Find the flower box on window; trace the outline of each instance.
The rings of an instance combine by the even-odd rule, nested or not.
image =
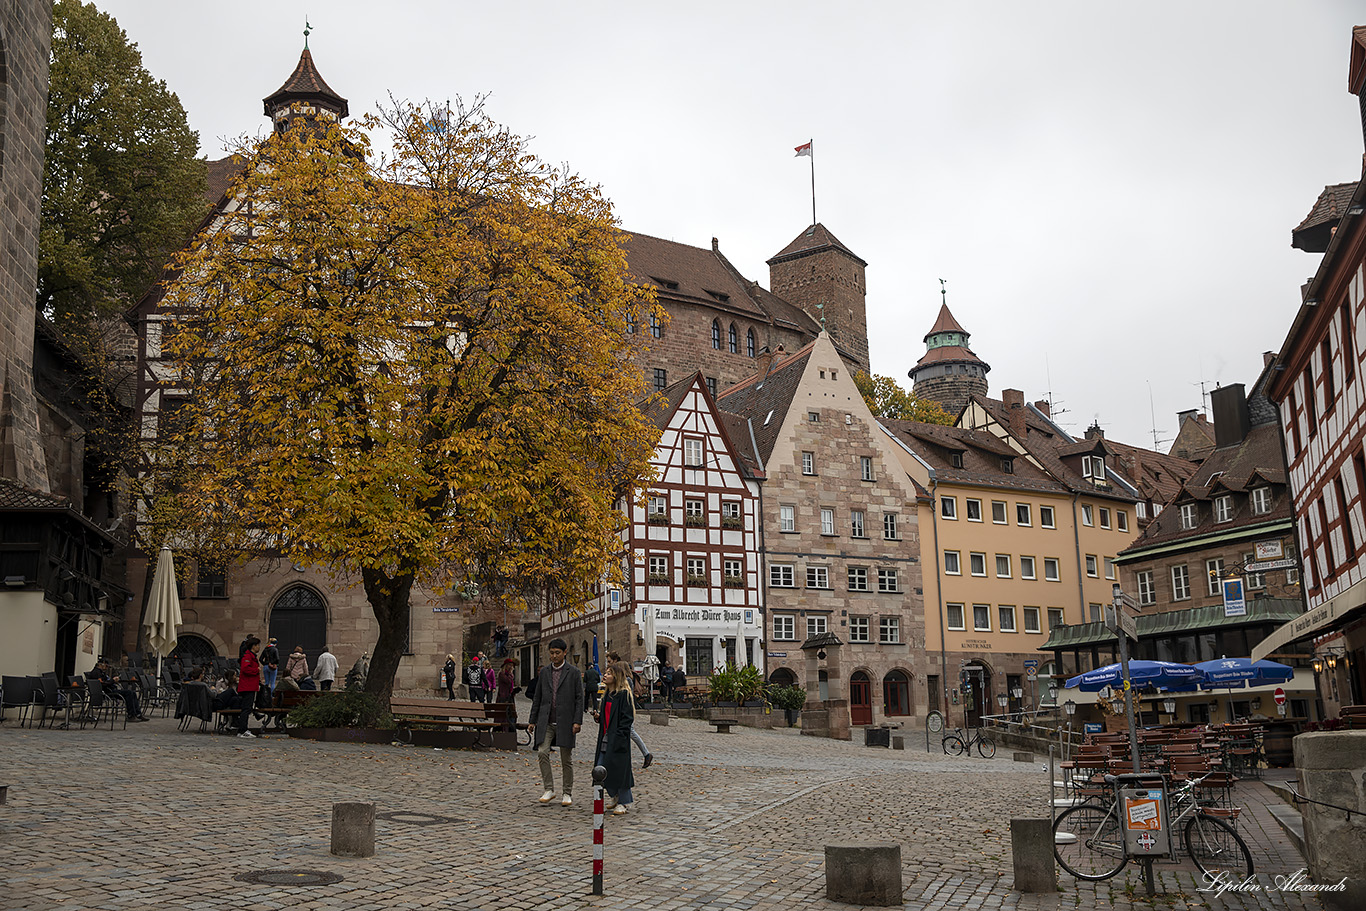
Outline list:
[[[651,513],[648,517],[648,523],[652,525],[666,525],[670,524],[668,513]]]
[[[652,573],[647,575],[647,584],[661,586],[670,584],[670,576],[666,573]]]
[[[698,515],[690,514],[685,516],[685,525],[688,527],[705,527],[707,524],[707,519],[705,515]]]
[[[729,588],[736,589],[745,587],[743,577],[727,575],[723,577],[723,584],[725,588]]]
[[[721,527],[725,529],[743,529],[743,518],[739,516],[723,516],[721,519]]]
[[[686,578],[686,585],[689,587],[705,587],[709,584],[706,574],[688,574]]]

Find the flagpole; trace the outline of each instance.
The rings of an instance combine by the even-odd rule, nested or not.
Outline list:
[[[811,163],[812,212],[812,223],[813,227],[817,224],[816,211],[816,201],[814,171],[814,147],[813,140],[809,140],[811,147],[811,153],[809,156]]]

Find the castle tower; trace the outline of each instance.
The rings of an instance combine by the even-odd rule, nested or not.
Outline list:
[[[961,412],[971,394],[986,395],[988,390],[987,374],[991,367],[975,355],[968,346],[970,335],[954,318],[944,302],[934,325],[924,337],[928,351],[908,374],[913,383],[913,395],[939,402],[948,413],[955,415]]]
[[[807,229],[767,262],[770,268],[770,288],[776,295],[798,306],[824,327],[841,353],[853,359],[862,370],[869,371],[869,356],[865,298],[866,291],[865,270],[867,263],[848,249],[819,222]]]
[[[295,70],[282,86],[263,100],[265,115],[271,119],[276,132],[281,132],[297,119],[309,122],[336,122],[349,116],[348,101],[333,91],[320,76],[306,44]]]

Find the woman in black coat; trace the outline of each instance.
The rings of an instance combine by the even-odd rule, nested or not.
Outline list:
[[[457,665],[452,654],[448,654],[443,669],[443,675],[445,679],[448,693],[448,701],[454,700],[455,696],[454,687],[456,686],[457,672]]]
[[[625,815],[629,804],[633,802],[632,789],[634,781],[631,765],[631,728],[634,718],[634,707],[631,689],[631,674],[624,663],[615,663],[604,670],[602,680],[606,688],[599,710],[600,731],[595,755],[596,763],[606,768],[605,789],[609,797],[607,805],[615,815]]]

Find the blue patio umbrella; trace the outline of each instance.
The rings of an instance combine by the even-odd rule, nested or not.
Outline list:
[[[1274,683],[1286,683],[1294,677],[1293,668],[1279,663],[1263,659],[1255,662],[1248,658],[1222,658],[1200,663],[1194,666],[1203,672],[1205,679],[1201,684],[1205,689],[1222,688],[1239,688]]]
[[[1130,660],[1129,665],[1129,674],[1132,686],[1136,688],[1151,686],[1161,689],[1173,690],[1190,689],[1204,680],[1204,674],[1194,666],[1161,661],[1143,660]],[[1084,692],[1096,692],[1107,687],[1123,687],[1122,665],[1115,663],[1069,678],[1065,683],[1066,688],[1078,688]]]
[[[599,666],[599,648],[598,637],[595,632],[592,642],[592,667],[596,670]]]

